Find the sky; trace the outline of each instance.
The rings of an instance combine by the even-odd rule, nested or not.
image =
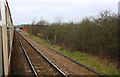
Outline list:
[[[119,12],[118,11],[118,4],[119,0],[8,0],[9,5],[10,7],[13,20],[14,24],[31,24],[33,20],[34,21],[37,21],[43,19],[49,21],[49,22],[53,22],[57,19],[61,19],[61,21],[66,22],[75,21],[73,22],[79,21],[86,17],[94,16],[98,15],[100,11],[105,10],[109,10],[115,13]]]

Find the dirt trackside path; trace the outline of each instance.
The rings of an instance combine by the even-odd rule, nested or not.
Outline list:
[[[87,69],[86,69],[81,66],[77,64],[76,64],[68,59],[64,57],[49,49],[45,46],[44,45],[39,43],[39,44],[27,37],[23,34],[21,33],[25,38],[29,41],[41,52],[50,60],[67,75],[98,75],[92,72]]]

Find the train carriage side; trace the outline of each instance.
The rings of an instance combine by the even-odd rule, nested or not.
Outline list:
[[[9,70],[9,66],[11,54],[12,49],[13,35],[14,29],[11,15],[7,0],[0,0],[0,76],[7,75],[8,75]]]

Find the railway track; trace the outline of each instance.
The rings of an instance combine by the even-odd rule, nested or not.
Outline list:
[[[62,56],[66,58],[79,65],[89,70],[90,71],[94,72],[95,73],[99,76],[102,77],[106,77],[106,76],[90,68],[85,65],[78,62],[64,55],[57,51],[53,49],[48,46],[49,49]]]
[[[90,77],[96,76],[95,77],[107,77],[105,75],[102,74],[101,73],[97,72],[90,68],[80,63],[79,63],[73,60],[74,60],[66,56],[61,54],[61,53],[58,52],[58,51],[56,51],[54,49],[51,49],[49,46],[48,48],[56,53],[62,56],[65,58],[69,59],[71,61],[74,63],[96,74],[95,75],[92,75]],[[49,60],[45,57],[46,55],[45,56],[35,47],[31,44],[31,42],[28,41],[26,38],[23,37],[24,36],[18,33],[22,40],[23,39],[22,41],[25,43],[26,43],[26,44],[23,44],[23,46],[28,46],[26,44],[29,44],[30,47],[32,47],[36,52],[39,53],[40,55],[43,55],[44,58],[46,58],[47,60]],[[57,67],[57,66],[55,66],[55,64],[53,64],[55,62],[51,60],[51,61],[50,60],[48,62],[53,65],[52,66],[54,66],[59,72],[60,73],[60,76],[71,76],[65,73],[65,71],[62,70],[62,71],[60,70],[61,68],[58,68],[59,66]],[[29,47],[24,47],[23,49],[25,50],[26,49],[29,48]],[[86,77],[85,75],[84,77]],[[30,50],[27,50],[30,51]],[[51,74],[54,75],[54,74]],[[73,69],[73,70],[75,70]],[[52,62],[53,62],[53,63]],[[43,64],[44,65],[44,64]]]
[[[27,61],[23,51],[21,47],[17,37],[17,33],[15,31],[14,43],[13,41],[14,45],[13,43],[13,50],[15,51],[12,51],[11,59],[10,66],[10,72],[9,73],[10,77],[18,75],[16,76],[32,76],[33,74],[30,66],[29,65],[28,61]]]
[[[40,52],[40,51],[33,46],[30,42],[26,40],[18,33],[17,34],[17,38],[18,36],[19,43],[21,47],[24,52],[24,56],[25,55],[28,62],[35,77],[36,75],[36,77],[48,75],[49,76],[50,75],[55,76],[59,76],[59,77],[63,76],[67,77],[67,75],[63,72],[55,65],[51,62],[53,61],[51,61],[47,58],[41,53]]]

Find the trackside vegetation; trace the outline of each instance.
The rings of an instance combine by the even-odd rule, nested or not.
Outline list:
[[[28,32],[33,35],[40,37],[40,38],[45,40],[51,43],[53,43],[66,49],[70,51],[71,55],[74,55],[74,53],[78,53],[80,54],[82,53],[87,54],[101,58],[102,59],[100,60],[105,59],[108,61],[109,64],[109,61],[114,63],[116,66],[116,68],[118,68],[117,63],[118,65],[118,19],[117,14],[112,13],[109,11],[101,11],[99,15],[95,17],[87,17],[82,20],[83,21],[77,22],[73,22],[65,23],[60,21],[52,23],[51,24],[44,20],[41,20],[35,23],[35,22],[31,24],[31,25]],[[81,62],[81,57],[79,54],[79,59]],[[69,52],[67,51],[64,53],[69,54]],[[98,69],[99,70],[101,67]],[[101,72],[104,73],[106,72]]]
[[[115,66],[111,63],[109,63],[105,60],[102,60],[100,59],[96,56],[92,56],[88,54],[77,51],[73,52],[67,49],[57,45],[53,45],[50,47],[58,51],[64,55],[65,55],[79,62],[80,63],[81,63],[95,70],[96,71],[101,73],[105,75],[110,75],[107,77],[114,77],[115,76],[116,77],[118,75],[118,71]],[[49,43],[44,40],[40,38],[38,37],[40,36],[30,35],[29,33],[25,32],[23,32],[24,35],[33,40],[39,44],[39,43],[42,44],[47,47],[48,46],[51,44]]]

